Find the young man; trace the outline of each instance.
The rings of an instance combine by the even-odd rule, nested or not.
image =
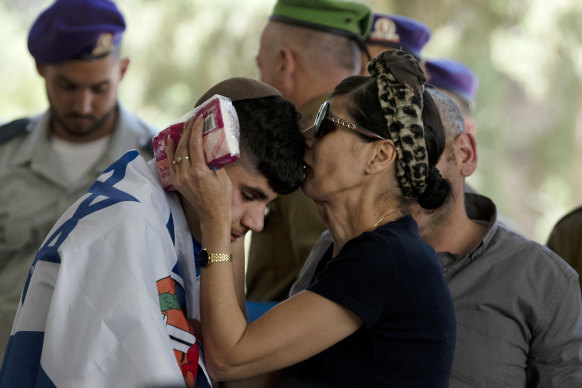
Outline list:
[[[118,88],[129,66],[129,59],[122,57],[120,45],[125,28],[124,17],[110,0],[57,0],[36,19],[29,33],[28,46],[39,74],[44,79],[49,106],[46,112],[35,117],[16,120],[0,128],[0,208],[0,360],[4,353],[24,283],[36,251],[60,215],[85,192],[100,173],[129,149],[136,149],[145,156],[151,157],[151,137],[157,132],[118,102]]]
[[[202,233],[196,209],[175,192],[167,192],[162,189],[154,159],[147,162],[134,151],[129,151],[106,170],[83,197],[67,210],[54,227],[38,252],[24,290],[0,376],[0,387],[28,387],[43,383],[59,386],[175,386],[183,385],[209,387],[209,382],[204,366],[201,347],[197,344],[199,318],[199,266],[197,261]],[[240,160],[225,168],[233,185],[231,239],[236,268],[242,280],[244,268],[244,236],[248,230],[261,231],[265,206],[279,194],[289,193],[299,187],[302,177],[304,142],[299,129],[297,113],[291,103],[283,99],[277,90],[261,82],[245,78],[234,78],[219,83],[198,100],[196,107],[216,93],[232,99],[240,124]],[[176,155],[175,161],[183,170],[190,163],[186,155]],[[244,307],[244,283],[236,285],[240,303]]]

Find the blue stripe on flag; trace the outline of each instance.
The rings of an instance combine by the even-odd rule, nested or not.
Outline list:
[[[35,386],[35,388],[56,388],[56,385],[51,381],[49,377],[41,366],[39,373],[37,382]]]
[[[58,249],[76,226],[81,219],[95,212],[124,201],[138,201],[134,196],[113,187],[116,184],[124,178],[126,173],[127,165],[139,155],[137,151],[133,150],[126,153],[119,159],[104,171],[104,174],[113,171],[113,173],[105,182],[97,181],[92,185],[88,191],[91,195],[81,202],[75,212],[70,219],[64,222],[47,240],[45,244],[41,247],[36,256],[32,267],[34,267],[38,261],[45,261],[57,263],[61,261]],[[31,270],[26,281],[22,296],[22,303],[24,303],[32,274]],[[107,198],[92,204],[100,195]]]
[[[8,345],[0,374],[0,387],[4,388],[15,387],[56,387],[40,366],[40,361],[44,336],[44,332],[20,331],[11,336]]]

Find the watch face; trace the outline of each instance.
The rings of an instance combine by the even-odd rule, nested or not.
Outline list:
[[[198,256],[198,260],[201,267],[206,267],[208,264],[209,259],[209,255],[207,251],[205,250],[201,250]]]

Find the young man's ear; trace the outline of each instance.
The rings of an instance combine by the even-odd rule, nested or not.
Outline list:
[[[474,137],[472,133],[468,131],[463,131],[454,139],[455,149],[455,158],[460,172],[463,177],[467,177],[473,174],[477,166],[478,157],[477,156],[477,145]]]
[[[368,161],[366,171],[371,174],[384,170],[388,168],[395,163],[397,156],[397,152],[395,148],[394,141],[387,139],[370,143],[374,145],[372,154]]]

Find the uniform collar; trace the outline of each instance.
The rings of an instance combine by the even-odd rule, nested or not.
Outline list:
[[[128,116],[124,108],[118,103],[118,115],[114,130],[111,136],[110,145],[105,153],[95,165],[95,175],[87,176],[76,184],[71,186],[59,167],[60,162],[52,151],[50,140],[50,119],[51,115],[49,110],[33,119],[26,129],[27,133],[20,144],[11,163],[12,167],[29,165],[31,170],[67,190],[73,191],[83,186],[88,186],[105,169],[126,151],[136,147],[130,138],[122,135],[124,125],[131,125],[131,118],[125,118]]]

